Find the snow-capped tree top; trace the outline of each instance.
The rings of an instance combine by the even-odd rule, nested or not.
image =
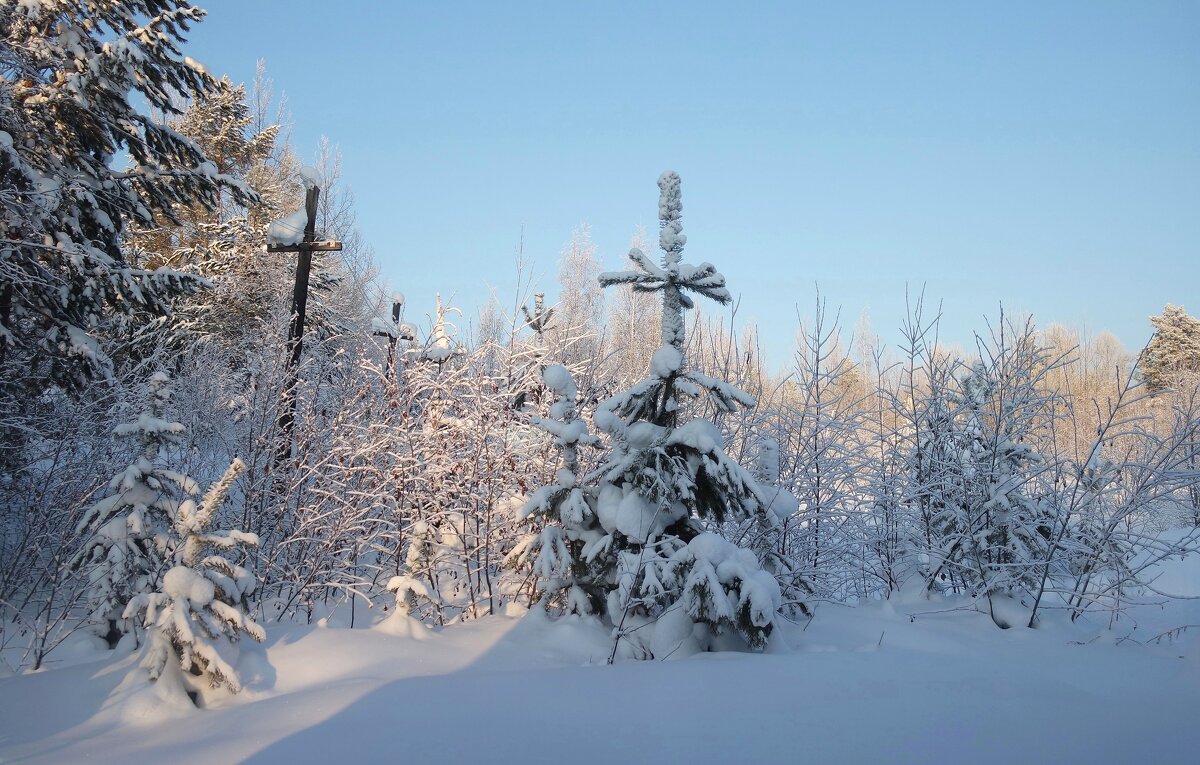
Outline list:
[[[162,370],[152,375],[148,385],[145,408],[134,421],[120,424],[113,428],[113,434],[119,437],[140,436],[143,448],[143,457],[148,466],[156,460],[162,447],[180,445],[185,428],[182,424],[165,419],[165,413],[171,397],[170,377]]]
[[[780,445],[778,440],[768,437],[764,437],[758,443],[755,464],[755,478],[761,483],[768,486],[778,483],[780,474]]]
[[[698,266],[682,263],[681,259],[686,237],[682,234],[680,177],[669,170],[659,178],[660,245],[663,251],[662,266],[656,266],[640,249],[632,248],[628,256],[639,270],[601,273],[599,279],[602,286],[628,284],[637,292],[661,292],[663,297],[661,333],[663,345],[671,345],[682,351],[684,344],[683,310],[693,307],[693,302],[684,290],[699,293],[723,305],[731,301],[731,295],[725,287],[725,278],[709,263],[702,263]]]
[[[1166,304],[1161,315],[1149,317],[1156,331],[1141,358],[1142,376],[1150,389],[1155,391],[1168,388],[1175,384],[1180,373],[1200,374],[1200,320],[1188,315],[1184,307]]]
[[[675,171],[665,171],[658,180],[660,190],[659,215],[661,223],[660,246],[666,254],[664,258],[664,267],[669,268],[678,263],[687,239],[682,233],[681,178]]]
[[[436,316],[426,348],[422,352],[422,359],[440,364],[457,355],[461,355],[465,352],[455,339],[457,328],[454,324],[446,320],[446,314],[455,313],[462,315],[462,311],[455,307],[444,306],[439,292],[436,296]]]
[[[548,389],[554,394],[556,399],[550,408],[549,417],[531,417],[532,424],[553,435],[558,446],[563,447],[565,466],[573,475],[578,468],[576,447],[580,445],[593,446],[598,443],[596,437],[588,433],[586,423],[578,418],[576,411],[577,386],[572,376],[564,365],[548,365],[542,372],[542,378]]]

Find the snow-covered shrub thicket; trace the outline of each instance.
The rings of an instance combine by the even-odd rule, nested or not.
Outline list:
[[[784,518],[775,553],[790,563],[790,575],[781,581],[791,601],[802,600],[806,593],[839,600],[857,591],[858,561],[862,558],[860,547],[865,529],[855,527],[867,521],[859,512],[866,445],[864,392],[858,382],[859,371],[839,345],[838,321],[828,321],[825,304],[818,299],[812,320],[801,324],[791,377],[785,383],[775,409],[765,416],[764,426],[780,446],[780,482],[797,500],[795,511]]]
[[[518,404],[532,408],[525,374],[536,367],[537,349],[511,339],[503,344],[493,338],[445,363],[423,361],[419,351],[403,372],[407,419],[404,450],[412,459],[413,468],[403,473],[396,485],[399,532],[421,553],[406,556],[400,573],[421,581],[436,598],[427,600],[429,615],[438,620],[467,619],[502,612],[504,605],[522,596],[521,583],[505,570],[504,560],[523,536],[525,524],[514,513],[526,493],[549,476],[547,447],[538,440]]]
[[[1053,394],[1045,385],[1045,378],[1061,361],[1044,348],[1029,322],[1020,331],[1002,317],[990,343],[980,343],[980,356],[961,376],[955,403],[957,417],[949,433],[951,455],[956,459],[947,488],[937,496],[939,513],[933,518],[938,564],[930,573],[930,585],[952,568],[951,579],[987,602],[989,612],[1000,627],[1012,626],[996,605],[998,598],[1014,599],[1029,609],[1043,569],[1048,563],[1054,522],[1049,496],[1055,487],[1046,477],[1053,475],[1051,460],[1036,450],[1054,417]]]
[[[1130,603],[1160,596],[1151,574],[1163,560],[1195,553],[1200,546],[1200,528],[1195,523],[1195,491],[1200,484],[1197,439],[1200,434],[1200,392],[1196,389],[1157,396],[1135,380],[1136,369],[1128,371],[1123,385],[1100,411],[1099,426],[1081,439],[1086,445],[1082,458],[1057,460],[1054,491],[1049,498],[1055,525],[1049,544],[1049,565],[1044,567],[1030,624],[1035,623],[1038,607],[1067,607],[1074,619],[1088,610],[1107,611],[1115,617]]]

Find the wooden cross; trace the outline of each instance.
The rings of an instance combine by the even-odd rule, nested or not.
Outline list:
[[[555,311],[551,308],[546,308],[544,302],[544,293],[539,292],[534,294],[534,309],[532,313],[526,305],[522,305],[521,309],[526,319],[526,325],[534,330],[539,342],[542,342],[545,331],[549,328]]]
[[[397,341],[401,339],[411,342],[415,341],[415,336],[409,326],[401,323],[401,315],[404,303],[402,295],[396,292],[393,296],[392,309],[392,325],[386,330],[378,330],[373,332],[373,336],[387,337],[389,346],[387,365],[387,378],[392,381],[395,368]]]
[[[281,456],[285,457],[290,454],[292,429],[294,425],[296,405],[295,397],[298,380],[298,370],[303,348],[303,340],[313,252],[341,251],[342,243],[335,240],[316,241],[316,218],[320,187],[310,183],[306,190],[305,210],[307,217],[302,242],[294,244],[268,244],[267,251],[271,253],[297,252],[298,256],[288,338],[289,357],[282,404],[277,423],[285,437],[281,445]]]

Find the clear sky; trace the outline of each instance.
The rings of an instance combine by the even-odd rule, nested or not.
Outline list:
[[[742,301],[739,319],[759,322],[772,363],[787,360],[799,313],[811,314],[815,284],[851,327],[865,311],[875,332],[894,342],[908,289],[944,302],[943,337],[966,346],[1003,301],[1006,311],[1116,334],[1129,348],[1140,347],[1152,331],[1147,319],[1169,302],[1200,310],[1200,2],[863,3],[747,2],[339,2],[197,0],[211,14],[192,33],[188,53],[212,70],[249,83],[260,57],[294,113],[296,148],[307,158],[326,134],[344,151],[344,178],[357,197],[360,224],[393,287],[409,296],[408,318],[421,320],[438,290],[471,313],[495,288],[506,305],[514,292],[517,243],[523,226],[530,273],[553,294],[559,252],[579,222],[589,221],[606,268],[621,268],[636,224],[656,232],[657,175],[668,168],[682,175],[687,261],[715,263]]]

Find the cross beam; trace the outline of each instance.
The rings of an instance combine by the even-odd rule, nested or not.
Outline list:
[[[334,240],[325,240],[308,243],[301,243],[294,245],[268,245],[267,250],[270,253],[293,252],[311,252],[342,251],[342,243]]]

